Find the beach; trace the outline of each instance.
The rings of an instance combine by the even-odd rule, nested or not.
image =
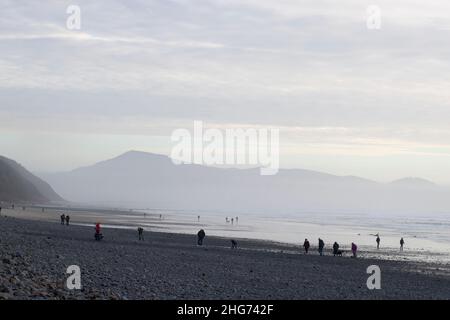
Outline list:
[[[124,228],[103,228],[104,240],[94,242],[94,226],[80,225],[63,226],[56,220],[21,218],[8,216],[9,211],[3,210],[0,219],[0,299],[450,299],[450,273],[448,264],[435,262],[405,261],[366,257],[354,259],[348,253],[341,257],[333,257],[329,246],[325,248],[326,256],[319,256],[313,243],[310,254],[304,255],[299,246],[260,240],[238,239],[238,249],[231,250],[229,238],[208,236],[208,232],[203,246],[196,246],[196,234],[182,234],[148,231],[144,232],[145,241],[139,241],[136,230]],[[72,265],[80,266],[82,290],[70,290],[66,288],[67,268]],[[366,271],[370,265],[378,265],[381,271],[381,290],[368,290],[366,283],[369,276]]]

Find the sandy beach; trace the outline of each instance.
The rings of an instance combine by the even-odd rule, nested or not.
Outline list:
[[[313,245],[310,255],[304,255],[298,246],[265,241],[238,239],[239,246],[237,250],[230,249],[230,239],[207,236],[203,247],[196,246],[196,234],[191,235],[145,231],[145,241],[138,241],[136,230],[108,228],[104,230],[105,239],[99,243],[93,240],[94,227],[77,225],[63,226],[56,221],[46,221],[5,216],[5,210],[0,218],[0,299],[450,299],[450,272],[448,264],[364,258],[333,257],[328,249],[325,256],[319,256]],[[69,265],[78,265],[81,269],[82,290],[68,290],[65,285],[67,277],[66,270]],[[369,290],[366,285],[368,275],[365,270],[371,265],[378,265],[381,270],[381,290]]]

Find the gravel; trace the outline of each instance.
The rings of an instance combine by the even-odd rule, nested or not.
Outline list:
[[[57,223],[42,221],[34,221],[0,216],[0,299],[206,299],[450,299],[450,285],[449,266],[421,262],[366,259],[353,259],[349,257],[318,256],[315,252],[304,256],[299,249],[289,245],[260,241],[239,239],[239,249],[231,250],[229,239],[206,236],[204,247],[196,246],[196,236],[145,231],[145,241],[138,241],[137,231],[122,229],[103,229],[105,239],[99,242],[94,241],[94,227],[76,226],[63,226]],[[70,290],[66,287],[67,269],[72,264],[81,268],[81,290]],[[365,284],[369,275],[366,271],[369,265],[378,265],[381,270],[381,290],[369,290]]]

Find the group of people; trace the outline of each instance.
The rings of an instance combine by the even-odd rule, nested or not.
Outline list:
[[[320,256],[323,256],[324,252],[325,243],[324,242],[320,237],[318,240],[318,251]],[[338,255],[342,255],[342,250],[339,250],[339,244],[336,242],[334,242],[333,247],[333,254],[334,256]],[[310,246],[310,242],[306,238],[303,244],[305,254],[308,254]],[[352,254],[353,252],[353,257],[356,258],[357,248],[356,244],[352,242],[351,246]]]
[[[338,255],[338,256],[342,255],[343,251],[339,249],[339,244],[336,242],[334,242],[333,247],[333,254],[334,256]],[[318,251],[320,256],[322,256],[325,245],[324,241],[320,238],[318,240]],[[358,249],[357,245],[353,242],[351,244],[352,257],[355,258],[357,257],[357,249]],[[308,254],[310,247],[310,242],[306,238],[303,244],[304,251],[305,252],[303,253]],[[377,249],[379,249],[381,240],[379,234],[377,234],[376,237]],[[405,242],[403,238],[403,236],[400,240],[400,251],[403,251],[403,249]]]
[[[206,235],[205,231],[202,229],[197,232],[197,244],[202,247],[204,239]],[[333,247],[333,256],[340,256],[344,253],[340,249],[340,245],[336,242],[334,242]],[[101,234],[100,223],[97,223],[95,227],[95,239],[99,240],[103,239],[103,235]],[[320,256],[324,255],[325,242],[320,238],[318,240],[318,251]],[[304,254],[309,254],[310,244],[309,239],[305,239],[303,245],[304,250]],[[357,252],[358,248],[356,244],[352,241],[351,246],[352,257],[355,258],[357,257]],[[137,228],[138,233],[138,237],[139,241],[144,241],[144,230],[141,226]],[[69,225],[70,218],[69,215],[64,215],[64,213],[61,217],[61,224]],[[376,234],[376,239],[377,249],[379,249],[381,240],[379,234]],[[233,249],[237,248],[237,240],[231,240],[231,248]],[[403,236],[400,240],[400,251],[402,251],[405,243]],[[226,223],[230,222],[229,218],[226,216]],[[232,225],[235,219],[231,218]],[[238,220],[238,217],[236,217],[236,224]],[[198,216],[198,220],[200,220],[200,216]]]
[[[376,237],[377,249],[381,248],[380,247],[380,244],[381,240],[379,234],[377,234]],[[405,242],[403,238],[403,236],[400,240],[400,251],[403,251],[403,249]]]
[[[62,225],[67,225],[68,227],[70,220],[70,216],[68,215],[63,214],[60,216],[61,224]]]
[[[225,218],[226,223],[230,223],[230,221],[232,225],[233,225],[235,221],[237,225],[238,221],[238,217],[232,218],[231,219],[228,217]]]

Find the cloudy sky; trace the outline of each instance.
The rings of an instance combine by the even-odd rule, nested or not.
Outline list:
[[[407,176],[418,176],[450,185],[450,3],[446,0],[423,1],[409,0],[370,1],[358,0],[333,1],[317,0],[170,0],[44,1],[0,0],[0,154],[13,158],[33,171],[54,171],[67,170],[111,157],[131,149],[167,154],[171,152],[170,134],[177,128],[192,128],[193,120],[201,120],[213,127],[280,127],[281,167],[314,169],[341,175],[357,175],[381,181],[387,181]],[[78,5],[81,10],[81,30],[69,30],[66,26],[68,5]],[[368,5],[377,5],[381,11],[381,29],[367,28]]]

